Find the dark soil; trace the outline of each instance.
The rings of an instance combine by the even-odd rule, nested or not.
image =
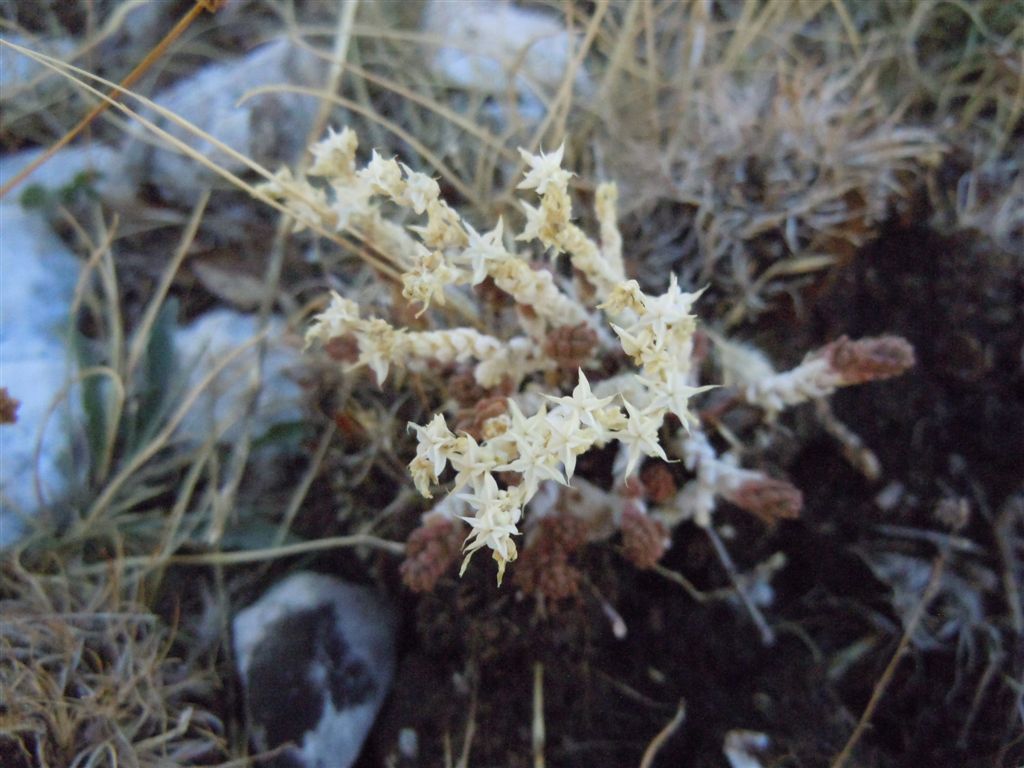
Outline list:
[[[764,610],[779,639],[768,648],[738,601],[697,603],[673,582],[630,566],[609,546],[588,548],[581,565],[593,589],[549,612],[507,585],[497,591],[488,568],[470,568],[463,580],[444,579],[432,595],[405,596],[405,649],[394,693],[360,765],[378,765],[395,751],[400,728],[416,729],[422,765],[441,765],[446,733],[456,760],[471,717],[476,726],[470,765],[530,766],[534,663],[543,663],[548,766],[637,765],[649,741],[671,719],[681,699],[686,702],[687,720],[661,749],[653,765],[724,766],[723,739],[730,729],[760,730],[772,737],[764,765],[827,766],[849,738],[903,632],[892,588],[875,576],[859,552],[895,552],[931,564],[939,550],[933,542],[894,534],[894,529],[947,534],[933,513],[941,499],[966,498],[974,514],[959,535],[976,544],[974,553],[953,553],[945,571],[977,588],[983,613],[928,647],[911,644],[854,755],[858,766],[1018,766],[1024,755],[1013,680],[1024,672],[1024,658],[1003,591],[981,577],[1004,572],[994,537],[994,519],[1007,498],[1021,490],[1024,471],[1024,271],[969,232],[950,237],[920,226],[894,223],[825,286],[819,286],[807,317],[789,319],[784,309],[758,321],[768,354],[786,363],[844,333],[854,337],[894,333],[913,342],[919,364],[902,378],[842,390],[832,399],[836,414],[876,452],[884,468],[882,481],[872,484],[845,461],[838,445],[817,426],[806,407],[782,422],[792,432],[781,468],[805,494],[804,514],[770,529],[736,509],[719,512],[738,532],[727,545],[740,568],[747,571],[776,551],[785,553],[788,565],[774,578],[775,600]],[[662,564],[707,590],[729,585],[702,532],[683,524]],[[628,628],[627,638],[617,641],[597,595],[616,608]],[[882,509],[875,497],[888,484],[900,483],[896,502]],[[950,609],[941,592],[929,611],[936,627]]]

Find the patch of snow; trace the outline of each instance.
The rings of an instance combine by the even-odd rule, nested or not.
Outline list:
[[[222,440],[231,441],[238,436],[249,399],[247,394],[258,379],[261,385],[258,402],[250,424],[252,437],[258,437],[278,423],[302,420],[303,391],[291,374],[300,364],[299,341],[289,341],[286,325],[282,319],[273,316],[268,323],[267,352],[263,362],[262,377],[258,376],[258,343],[251,343],[259,331],[257,316],[219,308],[203,315],[189,325],[176,331],[174,339],[177,364],[188,372],[185,393],[199,385],[226,356],[248,345],[204,390],[179,427],[179,435],[198,444],[207,439],[213,429],[222,433]]]
[[[499,0],[478,0],[474,2],[462,2],[458,0],[433,0],[427,5],[423,18],[424,30],[444,40],[429,63],[435,74],[454,86],[502,95],[513,85],[524,117],[536,120],[544,115],[544,106],[537,92],[551,94],[561,85],[569,70],[576,40],[557,17],[541,11],[520,8]],[[574,87],[587,93],[592,85],[582,65],[575,75]]]
[[[25,519],[36,515],[42,503],[53,501],[69,489],[70,479],[65,460],[68,447],[66,423],[72,402],[60,396],[71,376],[72,366],[65,342],[69,309],[79,272],[79,262],[41,217],[9,202],[0,204],[0,383],[19,404],[16,424],[0,425],[0,547],[8,546],[23,534]],[[35,457],[37,444],[41,446],[38,462]],[[53,410],[61,401],[68,407]]]

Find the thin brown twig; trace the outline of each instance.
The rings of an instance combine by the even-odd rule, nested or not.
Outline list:
[[[860,739],[869,726],[875,711],[892,680],[901,660],[909,648],[911,640],[927,609],[938,592],[943,572],[951,550],[944,548],[935,559],[929,579],[922,596],[908,620],[896,650],[875,686],[869,701],[856,726],[842,750],[832,762],[831,768],[842,768],[847,762]]]
[[[1024,494],[1017,494],[1005,502],[996,521],[993,531],[1002,564],[1002,581],[1011,619],[1011,624],[1016,635],[1020,638],[1024,635],[1024,610],[1022,610],[1021,595],[1016,576],[1017,564],[1012,543],[1012,535],[1013,527],[1024,518]]]
[[[346,536],[329,537],[276,547],[225,552],[214,552],[186,555],[125,557],[79,567],[74,570],[75,576],[105,571],[114,565],[122,569],[133,568],[148,569],[170,565],[189,566],[217,566],[240,565],[305,554],[337,548],[352,546],[366,546],[399,555],[405,554],[406,543],[387,540],[372,535],[354,534]]]
[[[684,700],[680,700],[676,713],[673,717],[651,741],[644,752],[639,768],[650,768],[653,764],[654,759],[667,740],[675,733],[685,720],[686,714],[686,705]]]
[[[544,712],[544,666],[542,662],[535,662],[533,666],[534,675],[533,686],[533,715],[531,733],[533,760],[533,768],[545,768],[545,748],[546,738]]]
[[[0,187],[0,200],[74,139],[96,118],[100,115],[117,99],[124,93],[122,89],[131,87],[166,51],[187,29],[204,10],[215,13],[222,0],[196,0],[194,5],[126,77],[120,82],[119,86],[109,92],[107,98],[97,104],[71,129],[41,155],[27,165],[18,173]]]
[[[737,594],[740,598],[758,629],[760,633],[762,642],[766,646],[774,645],[775,640],[775,633],[768,624],[763,614],[748,594],[740,574],[723,542],[713,527],[709,525],[704,529],[709,538],[718,557],[734,586]]]

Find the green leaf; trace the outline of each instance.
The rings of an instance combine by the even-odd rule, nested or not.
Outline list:
[[[19,200],[23,208],[30,210],[37,210],[47,208],[52,201],[50,193],[44,186],[37,184],[31,184],[26,187],[21,194]]]
[[[151,328],[142,362],[136,397],[138,404],[128,440],[128,452],[132,453],[158,432],[167,417],[174,395],[180,384],[177,368],[173,337],[180,305],[176,299],[170,298],[160,309]]]
[[[253,449],[271,446],[288,449],[299,450],[304,442],[312,436],[311,425],[305,421],[291,421],[275,423],[261,435],[253,441]]]
[[[96,470],[96,464],[108,449],[107,442],[107,405],[105,389],[105,378],[100,376],[90,376],[81,380],[81,393],[85,427],[86,440],[92,465],[90,475]],[[80,368],[85,369],[102,363],[90,340],[78,330],[74,330],[71,335],[71,345]]]
[[[228,529],[221,538],[221,547],[226,550],[238,550],[245,551],[269,548],[275,546],[279,530],[279,526],[264,519],[252,519],[238,526]],[[282,543],[285,545],[301,542],[305,540],[289,532]]]

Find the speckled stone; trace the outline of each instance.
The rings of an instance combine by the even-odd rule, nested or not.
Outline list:
[[[245,690],[249,728],[254,747],[262,751],[288,743],[293,744],[268,765],[277,768],[346,768],[354,763],[391,684],[394,668],[395,616],[382,597],[370,588],[352,585],[324,575],[302,572],[285,579],[234,619],[236,659]]]

